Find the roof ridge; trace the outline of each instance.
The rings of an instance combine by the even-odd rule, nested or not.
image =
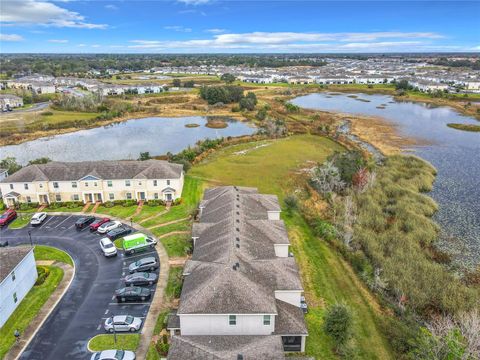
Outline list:
[[[196,344],[191,341],[187,340],[188,338],[188,336],[177,336],[177,338],[187,343],[191,346],[198,349],[206,352],[214,357],[214,359],[216,359],[221,360],[222,358],[216,355],[214,352],[207,348],[198,344]],[[209,336],[207,335],[202,335],[205,336]]]

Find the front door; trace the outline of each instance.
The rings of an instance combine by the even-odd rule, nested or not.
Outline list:
[[[172,194],[171,193],[167,193],[168,194],[165,194],[167,202],[168,201],[172,201]]]
[[[139,192],[138,194],[139,200],[145,200],[145,192]]]
[[[39,200],[40,204],[46,204],[48,203],[48,199],[47,195],[39,195]]]
[[[85,194],[85,202],[93,202],[93,199],[92,194]]]
[[[97,193],[93,196],[95,197],[95,201],[98,202],[102,202],[102,198],[100,193]]]

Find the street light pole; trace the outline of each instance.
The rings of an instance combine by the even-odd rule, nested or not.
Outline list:
[[[28,233],[30,241],[31,246],[33,247],[33,241],[31,236],[31,232],[29,229]]]

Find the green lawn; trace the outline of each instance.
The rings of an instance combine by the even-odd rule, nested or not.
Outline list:
[[[296,135],[288,138],[236,145],[215,153],[205,161],[191,169],[190,176],[196,176],[226,184],[234,184],[242,186],[257,186],[260,192],[274,193],[283,198],[283,189],[288,179],[288,171],[301,168],[308,161],[323,162],[329,154],[336,150],[341,151],[343,147],[326,138],[309,135]],[[248,151],[243,155],[236,155],[240,151]],[[260,145],[264,147],[255,148]]]
[[[27,225],[28,225],[31,219],[32,215],[31,213],[18,213],[17,217],[14,221],[10,223],[8,227],[11,229],[17,229],[22,228]]]
[[[191,245],[190,241],[191,237],[187,234],[176,234],[174,235],[168,236],[161,239],[161,241],[165,248],[169,257],[183,257],[187,255],[186,252],[187,249],[190,249]]]
[[[49,266],[50,274],[42,285],[34,286],[22,301],[14,312],[0,330],[0,359],[4,357],[5,355],[15,342],[14,332],[17,328],[22,335],[24,331],[43,305],[48,299],[60,282],[63,277],[63,270],[57,267]]]
[[[55,208],[53,207],[47,207],[42,211],[49,212],[81,212],[84,206],[82,205],[80,206],[76,206],[72,208],[64,206]]]
[[[183,268],[181,267],[171,267],[169,271],[168,281],[166,286],[165,293],[166,297],[170,299],[179,298],[181,293],[182,285],[182,278]]]
[[[331,340],[322,331],[323,314],[327,306],[338,301],[345,301],[354,312],[353,343],[360,359],[392,359],[393,355],[386,338],[379,329],[378,324],[381,316],[385,316],[374,297],[357,277],[350,266],[331,248],[322,240],[314,236],[307,224],[297,212],[289,216],[282,214],[289,233],[292,248],[298,263],[307,300],[309,304],[309,312],[306,317],[309,334],[307,341],[307,355],[313,356],[317,359],[337,359]],[[298,135],[284,139],[244,144],[226,148],[215,153],[205,161],[191,169],[190,175],[213,181],[212,185],[225,184],[257,187],[261,193],[274,193],[282,199],[288,189],[288,180],[293,171],[312,166],[312,162],[322,162],[334,151],[341,151],[343,147],[328,139],[310,135]],[[235,155],[240,150],[248,150],[244,155]],[[256,147],[264,144],[269,144],[264,147]]]
[[[125,350],[136,351],[139,344],[140,338],[139,334],[116,334],[117,342],[115,346],[114,339],[114,334],[102,334],[94,337],[90,340],[89,345],[90,350],[95,351],[101,351],[111,349],[120,349]]]
[[[163,226],[158,228],[152,229],[151,230],[151,231],[154,235],[158,237],[174,231],[190,231],[191,229],[191,222],[186,220],[186,221],[181,222]]]
[[[156,335],[160,334],[161,331],[166,327],[167,323],[167,316],[170,312],[170,309],[166,309],[161,312],[158,317],[153,331],[153,334]]]
[[[152,343],[149,347],[147,354],[146,360],[160,360],[161,358],[160,356],[157,352],[154,345]]]
[[[113,216],[124,219],[130,218],[135,212],[137,208],[137,205],[127,206],[126,207],[119,205],[114,206],[110,208],[104,207],[106,206],[100,205],[95,213],[99,214],[103,214],[109,216]]]
[[[48,246],[42,245],[35,245],[34,254],[36,260],[53,260],[65,263],[73,266],[73,261],[71,257],[66,253],[56,248]]]
[[[144,204],[142,208],[141,213],[133,218],[133,221],[138,223],[142,220],[155,215],[164,211],[166,207],[162,205],[154,206],[149,206],[148,204]]]

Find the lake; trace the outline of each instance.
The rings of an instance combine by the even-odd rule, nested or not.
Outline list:
[[[480,133],[461,131],[447,127],[446,123],[479,124],[476,119],[461,115],[449,107],[433,107],[427,104],[407,102],[397,102],[389,95],[345,94],[318,93],[300,97],[290,101],[296,105],[306,108],[355,114],[362,114],[382,117],[398,126],[401,134],[427,140],[428,145],[414,146],[412,152],[433,164],[439,172],[430,196],[441,206],[434,218],[442,227],[438,245],[442,249],[447,250],[465,265],[474,266],[480,264]]]
[[[225,118],[229,126],[222,129],[214,129],[206,127],[207,117],[194,116],[192,117],[170,118],[153,117],[138,119],[134,119],[101,127],[41,138],[16,145],[0,147],[0,158],[11,156],[16,158],[19,163],[25,164],[30,160],[42,157],[48,157],[56,161],[114,160],[125,159],[138,159],[140,152],[148,152],[152,155],[162,155],[168,152],[177,153],[201,140],[232,136],[237,136],[253,134],[257,130],[245,123]],[[195,123],[201,125],[193,128],[185,128],[185,124]]]

